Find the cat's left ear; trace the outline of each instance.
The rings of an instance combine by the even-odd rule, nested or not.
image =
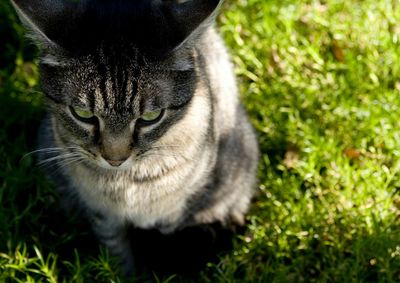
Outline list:
[[[216,10],[221,4],[223,0],[162,0],[160,9],[164,17],[163,22],[164,22],[163,35],[166,43],[175,48],[183,42],[193,33],[200,28],[211,23]]]

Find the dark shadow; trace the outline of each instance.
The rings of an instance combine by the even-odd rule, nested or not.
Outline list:
[[[131,229],[130,236],[137,265],[138,270],[142,273],[154,272],[162,278],[176,274],[186,278],[196,277],[201,270],[203,270],[208,262],[218,263],[219,259],[218,256],[231,250],[233,246],[232,240],[235,233],[233,230],[222,227],[220,224],[216,223],[211,225],[204,225],[186,228],[171,235],[162,235],[158,230],[149,230]]]

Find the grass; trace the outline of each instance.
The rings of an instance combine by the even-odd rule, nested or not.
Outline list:
[[[233,238],[233,249],[221,254],[218,262],[210,263],[190,280],[179,275],[169,278],[150,273],[147,282],[179,282],[186,281],[221,282],[400,282],[400,15],[400,4],[394,0],[366,0],[362,1],[328,0],[323,1],[233,0],[226,3],[219,19],[220,28],[232,53],[245,104],[258,133],[262,154],[259,173],[259,191],[248,217],[246,230]],[[0,37],[8,39],[0,44],[0,225],[0,282],[125,282],[115,272],[113,259],[95,243],[88,227],[79,220],[63,216],[57,207],[57,197],[36,166],[32,157],[20,158],[34,148],[36,130],[44,113],[37,84],[37,73],[32,49],[23,38],[23,32],[8,4],[0,2]]]

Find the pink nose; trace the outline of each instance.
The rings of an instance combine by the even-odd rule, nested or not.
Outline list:
[[[126,161],[126,159],[120,160],[112,160],[106,159],[106,160],[111,166],[116,167],[120,166],[120,165]]]

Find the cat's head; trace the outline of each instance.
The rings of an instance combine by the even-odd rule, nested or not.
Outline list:
[[[72,155],[77,153],[103,168],[124,168],[124,165],[149,152],[173,147],[186,139],[196,138],[203,130],[188,131],[198,123],[207,124],[207,115],[203,116],[198,113],[202,111],[207,112],[207,104],[200,101],[199,110],[192,110],[193,98],[198,88],[201,73],[195,47],[196,40],[208,23],[220,1],[215,0],[69,0],[14,0],[13,3],[21,18],[30,31],[31,35],[41,47],[41,58],[40,63],[42,87],[48,101],[56,144],[61,145]]]

